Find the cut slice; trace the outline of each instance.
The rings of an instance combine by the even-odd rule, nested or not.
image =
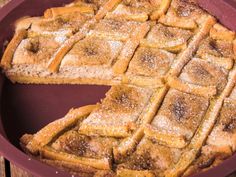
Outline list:
[[[169,27],[159,24],[158,24],[154,26],[148,34],[146,38],[141,41],[141,45],[144,46],[158,48],[167,50],[171,52],[178,52],[187,47],[188,41],[193,35],[192,31],[177,28],[173,27]]]
[[[86,118],[96,106],[92,104],[91,106],[87,106],[76,109],[72,109],[66,116],[49,124],[37,133],[33,135],[27,135],[22,136],[21,141],[23,147],[28,153],[33,154],[37,156],[42,160],[62,161],[67,168],[70,168],[72,164],[82,167],[85,165],[91,167],[91,169],[87,168],[87,172],[91,172],[92,168],[102,170],[111,170],[112,152],[113,147],[117,146],[119,142],[119,139],[110,138],[102,137],[89,137],[78,133],[79,128],[82,120]]]
[[[147,105],[149,100],[153,93],[153,91],[148,89],[140,88],[130,87],[123,85],[118,86],[113,86],[109,92],[107,93],[106,97],[99,106],[99,108],[94,111],[82,124],[80,128],[80,133],[88,135],[96,135],[96,134],[105,136],[120,137],[126,137],[130,135],[130,133],[138,127],[138,125],[136,122],[143,111]]]
[[[209,100],[205,98],[185,93],[172,89],[170,89],[165,98],[162,105],[159,110],[157,114],[153,120],[151,126],[147,126],[145,130],[145,134],[150,138],[157,139],[162,144],[166,145],[170,147],[182,148],[186,146],[191,139],[198,127],[208,108],[209,104]]]

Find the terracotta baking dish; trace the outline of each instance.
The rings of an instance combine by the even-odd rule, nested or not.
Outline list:
[[[7,159],[15,164],[19,167],[31,173],[35,176],[50,177],[62,177],[71,176],[70,174],[48,166],[36,160],[32,159],[21,151],[19,144],[19,139],[25,132],[33,133],[40,129],[45,125],[54,120],[61,117],[72,107],[77,107],[89,104],[93,104],[103,98],[105,93],[110,88],[103,86],[73,85],[28,85],[12,84],[0,74],[0,95],[1,103],[0,126],[0,153]],[[13,32],[13,24],[15,20],[23,16],[30,15],[41,15],[45,9],[54,6],[59,6],[71,1],[69,0],[14,0],[0,10],[0,57],[4,48],[4,41],[11,39]],[[204,173],[194,175],[207,177],[211,176],[218,177],[226,176],[236,170],[236,154],[219,166]]]

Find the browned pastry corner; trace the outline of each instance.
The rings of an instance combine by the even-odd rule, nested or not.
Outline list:
[[[108,85],[112,86],[100,103],[70,110],[66,116],[51,123],[38,132],[32,135],[27,134],[23,135],[20,141],[24,151],[45,163],[81,176],[160,177],[171,177],[186,176],[210,169],[234,154],[236,150],[236,91],[235,87],[236,77],[236,45],[235,32],[229,30],[217,22],[215,18],[200,8],[195,0],[152,0],[148,1],[130,0],[78,0],[63,7],[47,9],[42,17],[26,17],[16,21],[16,31],[1,60],[1,65],[6,75],[12,82],[42,84],[87,84]]]

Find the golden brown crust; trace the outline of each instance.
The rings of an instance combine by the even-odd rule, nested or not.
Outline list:
[[[127,41],[122,51],[121,52],[120,56],[119,56],[117,61],[114,65],[113,68],[113,72],[116,74],[122,74],[126,71],[132,56],[133,56],[134,51],[135,51],[139,44],[139,42],[146,34],[149,30],[150,29],[150,25],[147,23],[143,23],[139,28],[135,30],[130,39],[130,40]]]
[[[222,40],[233,41],[235,37],[235,32],[229,30],[223,26],[217,23],[217,25],[216,23],[210,31],[210,37],[216,40]]]
[[[6,69],[7,69],[11,68],[11,64],[13,57],[15,51],[22,40],[27,37],[27,31],[26,29],[22,29],[18,31],[17,31],[10,43],[8,45],[5,51],[1,60],[1,66]]]
[[[216,87],[214,86],[203,86],[191,84],[182,82],[181,80],[176,77],[168,77],[167,81],[168,85],[172,88],[174,88],[183,92],[196,94],[197,95],[203,96],[208,98],[213,96],[216,95],[217,91]]]
[[[145,125],[150,123],[153,119],[156,113],[156,112],[160,106],[168,89],[167,87],[163,87],[163,88],[156,90],[152,97],[148,106],[141,117],[142,117],[139,121],[141,125],[141,127],[136,130],[130,137],[122,141],[118,147],[113,148],[114,157],[116,161],[121,161],[127,154],[132,153],[138,143],[140,142],[144,135],[144,131],[143,129]]]
[[[106,96],[107,96],[102,102],[98,109],[95,110],[81,125],[80,129],[80,133],[84,134],[93,135],[109,136],[116,137],[125,137],[129,136],[132,131],[136,129],[138,125],[137,121],[140,115],[147,106],[149,100],[153,93],[153,91],[148,89],[139,88],[126,86],[113,86]]]
[[[150,17],[151,20],[155,20],[159,19],[161,15],[165,14],[169,7],[171,3],[171,0],[162,0],[159,8],[152,12],[152,13]]]
[[[80,157],[70,154],[65,153],[63,152],[57,151],[49,147],[45,146],[44,147],[40,149],[40,154],[42,158],[46,157],[53,160],[56,160],[68,162],[75,164],[81,164],[93,167],[98,169],[105,170],[110,170],[110,164],[109,159],[103,158],[105,159],[96,159],[84,157]]]
[[[215,19],[211,16],[208,16],[205,21],[202,25],[197,33],[193,38],[189,44],[187,49],[182,52],[178,57],[178,58],[177,62],[173,65],[171,70],[169,71],[168,76],[178,76],[180,73],[185,64],[191,59],[192,55],[197,49],[197,47],[208,33],[212,26],[216,23]]]
[[[65,117],[54,122],[50,124],[49,124],[41,130],[36,134],[34,136],[30,142],[26,145],[26,148],[33,154],[37,154],[40,149],[51,141],[58,133],[62,131],[66,128],[71,126],[76,123],[85,116],[86,116],[91,113],[91,111],[97,106],[92,105],[88,106],[82,107],[78,109],[72,109]]]
[[[107,13],[108,12],[110,11],[117,5],[122,1],[120,0],[108,0],[105,5],[101,7],[98,12],[95,16],[95,19],[98,20],[102,19]]]
[[[183,174],[184,172],[188,167],[196,158],[200,150],[211,131],[217,118],[222,106],[224,98],[228,96],[232,90],[235,84],[236,78],[236,69],[234,68],[231,72],[229,76],[229,80],[227,85],[222,93],[219,97],[219,98],[213,101],[210,106],[209,110],[212,112],[208,111],[206,115],[198,129],[191,141],[188,147],[182,155],[180,159],[176,165],[172,168],[166,171],[165,174],[167,176],[179,176]]]
[[[112,12],[109,12],[107,13],[105,18],[112,19],[119,19],[126,20],[144,22],[148,20],[148,14],[142,9],[138,9],[123,5],[124,4],[119,4],[116,9]]]
[[[59,7],[48,9],[44,12],[44,17],[47,18],[56,18],[58,16],[70,13],[74,13],[78,12],[83,13],[88,13],[92,14],[94,13],[94,9],[92,7],[88,6],[78,6],[74,7]]]
[[[56,77],[52,78],[48,77],[43,77],[31,76],[20,74],[14,75],[6,73],[8,78],[14,83],[29,84],[84,84],[103,85],[117,85],[121,83],[119,80],[113,80],[107,79],[109,80],[104,79],[102,80],[98,78],[66,78]]]
[[[49,71],[54,72],[56,72],[59,68],[59,66],[63,58],[66,54],[73,46],[76,42],[82,39],[85,35],[83,33],[79,32],[73,36],[66,41],[58,50],[50,60],[48,66]]]
[[[147,126],[144,131],[146,136],[149,138],[155,139],[158,140],[160,144],[170,147],[177,148],[184,148],[187,144],[187,142],[184,136],[178,135],[174,136],[176,135],[169,135],[165,133],[162,133],[158,131],[155,131],[152,127],[148,126]]]

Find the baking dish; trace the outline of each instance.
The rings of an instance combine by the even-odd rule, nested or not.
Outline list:
[[[13,84],[2,76],[1,74],[0,79],[1,112],[0,119],[0,153],[9,160],[21,168],[36,176],[51,176],[49,177],[72,176],[69,174],[48,166],[28,156],[21,151],[19,145],[19,139],[24,132],[33,133],[40,129],[45,125],[57,118],[62,116],[72,107],[77,107],[95,103],[104,97],[105,93],[110,87],[100,86],[76,85],[27,85]],[[32,16],[41,15],[45,9],[54,6],[60,6],[66,3],[70,2],[70,0],[13,0],[0,11],[0,56],[5,48],[5,41],[9,40],[12,36],[14,28],[13,24],[15,20],[23,16]],[[236,154],[219,166],[200,174],[194,176],[210,176],[221,177],[229,174],[236,170]]]

